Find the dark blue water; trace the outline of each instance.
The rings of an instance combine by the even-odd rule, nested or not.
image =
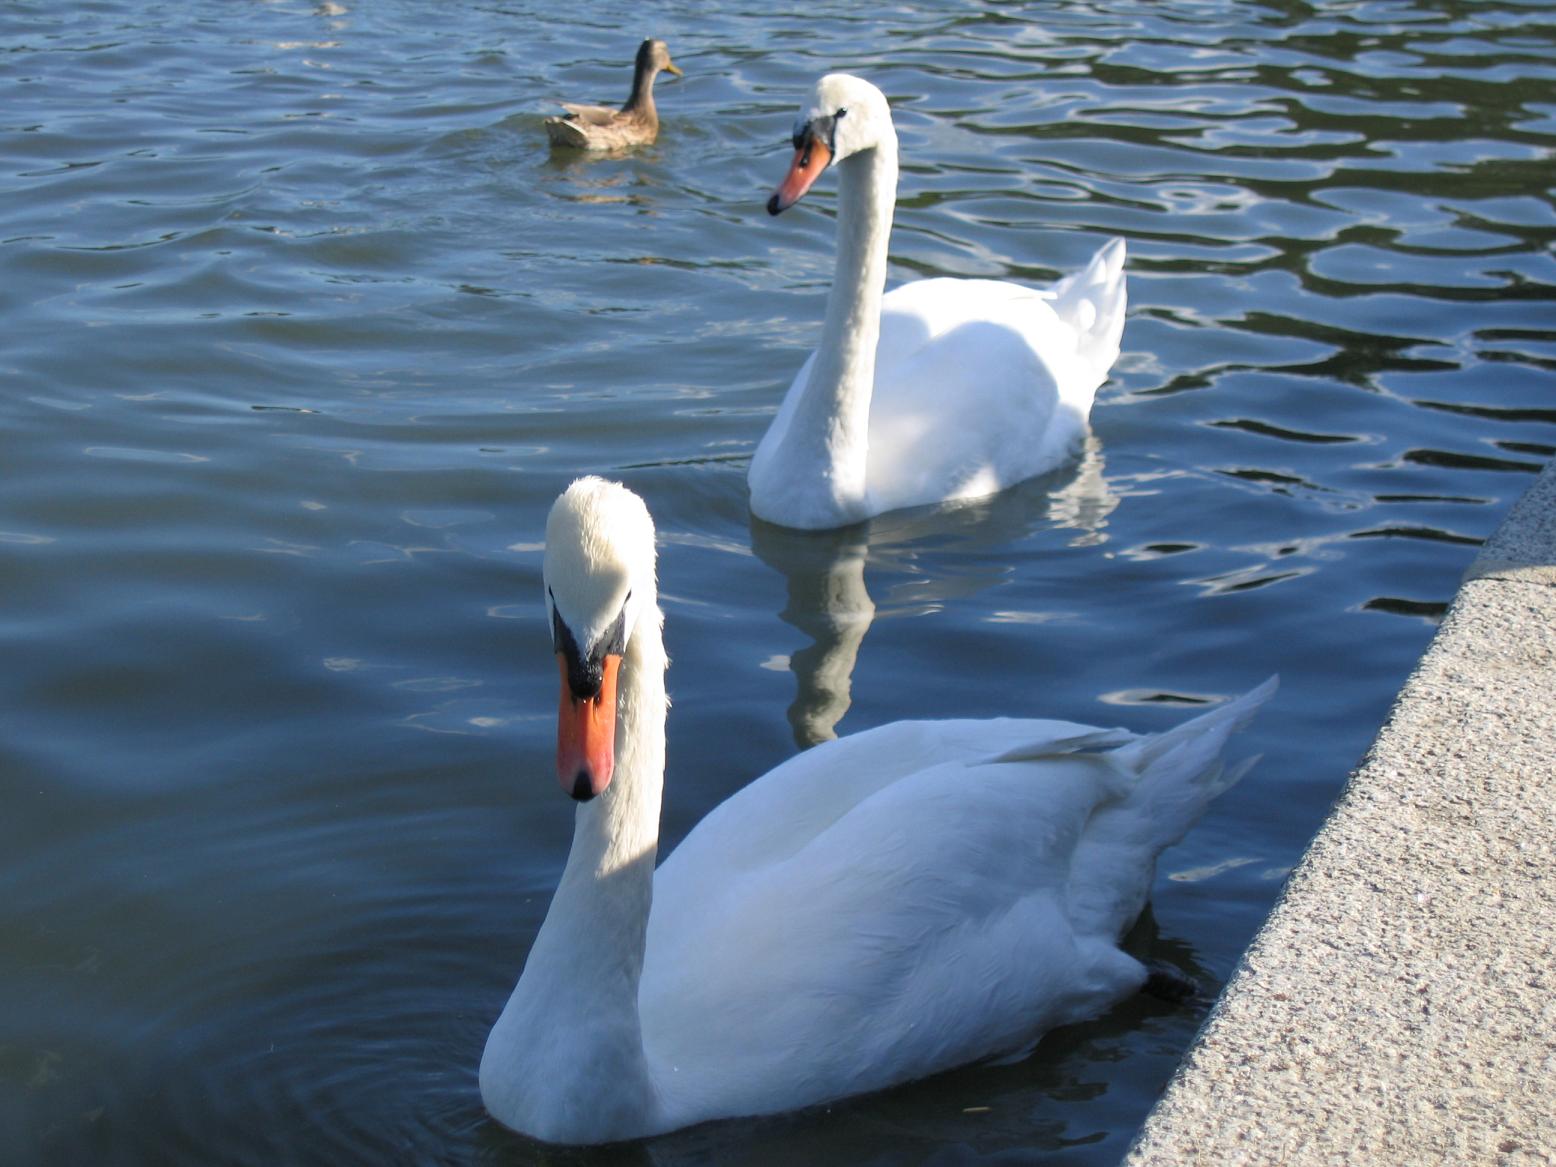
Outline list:
[[[544,512],[573,475],[601,471],[644,493],[658,519],[672,671],[666,840],[801,743],[907,716],[1035,713],[1151,730],[1278,670],[1285,686],[1243,742],[1265,759],[1163,863],[1153,909],[1132,943],[1218,987],[1383,718],[1479,544],[1556,448],[1556,17],[1545,3],[956,3],[885,10],[599,3],[573,17],[532,4],[11,2],[0,13],[0,1136],[7,1164],[1116,1162],[1204,1015],[1141,1000],[1051,1038],[1018,1066],[972,1069],[821,1112],[699,1129],[620,1151],[554,1154],[487,1121],[474,1082],[482,1041],[521,966],[569,846],[571,809],[551,778],[555,681],[538,587]],[[831,272],[832,180],[779,221],[763,214],[801,94],[832,68],[864,73],[893,99],[904,159],[891,279],[950,273],[1046,282],[1116,233],[1129,240],[1131,319],[1080,463],[973,508],[892,516],[840,535],[799,538],[748,519],[745,462],[816,333]],[[660,88],[661,141],[629,157],[592,161],[548,155],[540,121],[557,100],[621,99],[633,48],[662,35],[688,76]]]

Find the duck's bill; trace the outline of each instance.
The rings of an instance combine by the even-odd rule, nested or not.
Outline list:
[[[568,681],[568,666],[565,656],[558,654],[561,676],[561,689],[558,722],[557,766],[559,781],[564,791],[577,801],[587,801],[601,794],[610,783],[614,766],[614,734],[617,698],[617,678],[621,660],[620,655],[606,655],[603,659],[603,673],[600,691],[593,698],[575,698]]]
[[[684,75],[683,71],[676,65],[673,62],[667,61],[664,66],[664,70],[674,75],[679,77]]]
[[[788,173],[767,202],[768,214],[776,215],[787,209],[802,198],[830,162],[832,155],[827,145],[815,137],[808,135],[803,143],[797,148]]]

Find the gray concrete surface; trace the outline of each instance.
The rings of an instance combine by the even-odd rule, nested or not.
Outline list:
[[[1401,691],[1391,715],[1308,851],[1125,1160],[1127,1165],[1556,1164],[1556,622],[1556,467],[1553,463],[1536,481],[1478,556],[1427,653]]]

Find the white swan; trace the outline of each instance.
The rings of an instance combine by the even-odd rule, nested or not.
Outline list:
[[[654,872],[664,768],[667,663],[657,602],[652,521],[642,502],[624,487],[588,477],[571,485],[547,521],[544,580],[562,681],[557,764],[562,787],[580,801],[569,860],[517,986],[488,1038],[478,1077],[486,1108],[503,1124],[549,1142],[595,1143],[654,1134],[705,1120],[778,1111],[881,1088],[959,1064],[1029,1049],[1047,1028],[1091,1016],[1140,987],[1146,970],[1115,943],[1145,902],[1157,853],[1182,835],[1206,803],[1242,772],[1218,758],[1226,740],[1273,690],[1273,682],[1159,736],[1042,720],[901,722],[827,743],[794,757],[719,805]]]
[[[1067,458],[1084,431],[1094,395],[1118,354],[1125,313],[1124,243],[1113,239],[1080,271],[1044,289],[991,280],[938,278],[911,282],[883,295],[898,172],[897,140],[885,96],[858,77],[835,73],[821,78],[795,124],[793,165],[767,206],[774,216],[797,201],[831,162],[838,163],[838,256],[820,344],[796,377],[749,467],[750,507],[760,519],[805,530],[841,526],[897,508],[979,497],[1051,469]]]

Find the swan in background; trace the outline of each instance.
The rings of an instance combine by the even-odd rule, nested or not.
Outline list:
[[[769,522],[805,529],[833,528],[898,508],[984,496],[1064,462],[1084,431],[1094,395],[1118,354],[1126,306],[1123,240],[1110,240],[1081,271],[1043,289],[984,279],[937,278],[914,281],[883,294],[898,172],[897,140],[886,98],[873,84],[847,74],[821,77],[795,124],[793,165],[766,206],[775,216],[800,199],[827,166],[836,162],[839,178],[836,267],[820,343],[795,378],[750,464],[751,511]]]
[[[659,121],[653,97],[653,84],[659,72],[664,71],[680,76],[683,72],[672,62],[666,43],[655,38],[642,41],[636,55],[632,88],[628,100],[619,110],[601,106],[561,103],[567,116],[547,118],[544,124],[552,145],[591,150],[610,150],[653,143],[657,137]]]
[[[664,773],[667,663],[657,596],[654,523],[642,501],[624,487],[593,477],[577,480],[556,502],[547,521],[543,584],[561,682],[557,758],[561,788],[578,801],[570,857],[518,983],[489,1036],[478,1073],[484,1105],[503,1124],[548,1142],[597,1143],[650,1135],[711,1119],[782,1111],[877,1089],[976,1060],[1028,1051],[1048,1028],[1090,1017],[1141,987],[1147,971],[1116,942],[1145,904],[1158,852],[1182,836],[1207,804],[1247,768],[1221,762],[1224,743],[1274,690],[1274,680],[1165,733],[1145,736],[1059,721],[1017,719],[899,722],[823,744],[790,759],[720,804],[655,872]]]

